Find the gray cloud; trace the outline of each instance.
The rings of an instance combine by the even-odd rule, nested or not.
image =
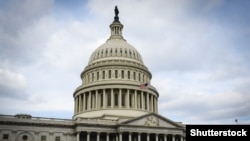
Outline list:
[[[134,45],[141,54],[145,64],[153,74],[152,84],[158,89],[160,95],[159,102],[159,113],[173,120],[183,121],[187,123],[193,123],[197,122],[204,123],[227,123],[236,118],[245,122],[249,121],[249,79],[249,42],[247,38],[250,32],[244,25],[240,27],[237,22],[228,23],[229,19],[218,17],[227,5],[224,1],[212,1],[202,2],[198,0],[168,1],[161,0],[151,1],[121,1],[117,2],[96,0],[88,2],[84,13],[76,13],[75,16],[59,19],[64,16],[54,9],[58,17],[52,17],[50,11],[53,5],[49,2],[38,8],[29,8],[30,4],[26,1],[20,5],[9,3],[0,12],[0,20],[5,22],[1,24],[0,31],[3,35],[1,39],[0,68],[7,70],[15,76],[13,80],[18,80],[17,74],[23,75],[27,84],[15,88],[9,83],[1,83],[0,90],[14,97],[17,91],[25,93],[32,93],[28,101],[19,101],[27,111],[37,112],[30,108],[31,104],[37,111],[53,111],[65,109],[73,111],[73,101],[72,94],[74,90],[81,82],[79,75],[88,62],[91,53],[109,37],[109,24],[113,21],[114,11],[114,5],[118,5],[120,20],[124,25],[123,34],[128,43]],[[84,14],[83,19],[72,18],[79,14]],[[14,21],[19,19],[20,25]],[[15,18],[24,15],[21,19]],[[2,76],[7,76],[6,71]],[[53,100],[60,97],[56,102]]]
[[[0,67],[0,97],[3,98],[16,99],[23,100],[27,100],[29,96],[26,92],[27,83],[25,79],[24,75],[17,73],[9,71],[10,70],[2,69]]]
[[[32,41],[27,38],[22,38],[26,35],[25,30],[36,24],[42,17],[47,15],[51,11],[52,1],[48,0],[44,1],[45,0],[32,1],[34,0],[26,0],[22,1],[14,0],[2,3],[0,13],[0,35],[1,33],[0,42],[0,47],[1,51],[0,58],[2,60],[8,60],[12,62],[17,64],[30,62],[34,59],[35,55],[34,54],[40,51],[34,43],[36,41]],[[29,53],[33,51],[33,54]]]

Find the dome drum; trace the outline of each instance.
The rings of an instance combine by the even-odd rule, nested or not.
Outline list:
[[[138,69],[134,69],[127,66],[126,67],[120,66],[115,66],[117,67],[111,66],[113,67],[103,67],[96,69],[92,69],[88,71],[84,71],[81,76],[82,80],[82,84],[84,85],[92,83],[105,82],[114,81],[114,80],[122,82],[136,82],[141,84],[142,83],[149,82],[151,78],[151,74],[147,71],[143,71]]]
[[[95,89],[89,89],[85,88],[83,89],[79,89],[74,95],[76,101],[75,102],[75,114],[74,118],[80,117],[78,116],[80,115],[86,117],[90,117],[95,113],[99,113],[114,115],[118,116],[122,118],[130,117],[134,117],[138,116],[137,114],[133,115],[132,116],[130,111],[128,110],[136,111],[140,111],[140,113],[148,113],[153,112],[157,113],[157,107],[158,93],[155,93],[155,91],[147,91],[134,87],[127,87],[129,86],[123,88],[118,86],[119,85],[107,85],[105,89],[105,86],[95,87]],[[120,110],[126,110],[128,114],[123,113],[122,115],[118,115],[119,112],[120,114]],[[101,118],[104,115],[95,115],[95,117]],[[107,111],[112,111],[111,113]]]

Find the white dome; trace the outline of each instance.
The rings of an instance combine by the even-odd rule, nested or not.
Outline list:
[[[119,21],[118,16],[115,16],[114,22],[110,25],[111,35],[109,39],[95,50],[90,57],[89,62],[81,74],[82,83],[75,91],[73,95],[75,99],[75,112],[73,118],[90,118],[105,119],[122,120],[137,117],[151,112],[158,113],[157,101],[159,96],[157,91],[150,83],[152,76],[150,72],[144,64],[139,52],[123,38],[122,33],[123,25]],[[146,86],[146,90],[141,87]]]
[[[115,59],[115,58],[119,59],[123,59],[137,62],[143,64],[143,62],[140,53],[131,45],[126,42],[126,40],[118,38],[110,38],[112,39],[108,39],[107,42],[98,47],[92,54],[89,61],[89,64],[93,63],[100,60],[111,59]]]

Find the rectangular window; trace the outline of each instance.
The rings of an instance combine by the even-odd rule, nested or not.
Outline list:
[[[103,106],[103,95],[105,94],[101,93],[100,92],[101,101],[100,99],[101,105],[102,108]]]
[[[56,136],[55,139],[55,141],[60,141],[60,136]]]
[[[85,110],[89,109],[88,108],[88,100],[89,94],[87,92],[85,95]]]
[[[128,71],[128,79],[130,79],[130,71]]]
[[[107,95],[107,102],[108,106],[111,106],[111,94],[109,92]]]
[[[3,134],[3,139],[8,139],[9,137],[9,135],[7,134]]]
[[[141,94],[138,94],[139,102],[138,100],[139,104],[139,109],[142,109],[142,103]]]
[[[131,92],[129,95],[129,106],[132,107],[132,103],[133,97],[132,99],[133,95]],[[134,103],[137,104],[137,102]]]
[[[41,141],[46,141],[46,136],[41,136]]]
[[[133,75],[135,81],[136,79],[136,72],[133,72]]]
[[[122,106],[126,106],[125,105],[126,94],[124,92],[122,95]]]

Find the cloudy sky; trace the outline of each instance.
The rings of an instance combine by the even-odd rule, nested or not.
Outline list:
[[[73,93],[75,88],[81,84],[80,74],[86,65],[92,52],[110,36],[109,25],[113,22],[114,12],[114,6],[118,5],[120,20],[124,26],[123,37],[141,53],[144,63],[151,72],[153,76],[151,84],[156,87],[160,95],[158,104],[160,114],[174,121],[179,121],[186,124],[195,123],[222,123],[229,124],[234,123],[236,118],[241,123],[250,123],[250,14],[250,1],[244,0],[155,0],[92,0],[88,1],[80,0],[0,0],[0,114],[13,115],[19,113],[26,113],[36,117],[72,118],[73,112]]]

